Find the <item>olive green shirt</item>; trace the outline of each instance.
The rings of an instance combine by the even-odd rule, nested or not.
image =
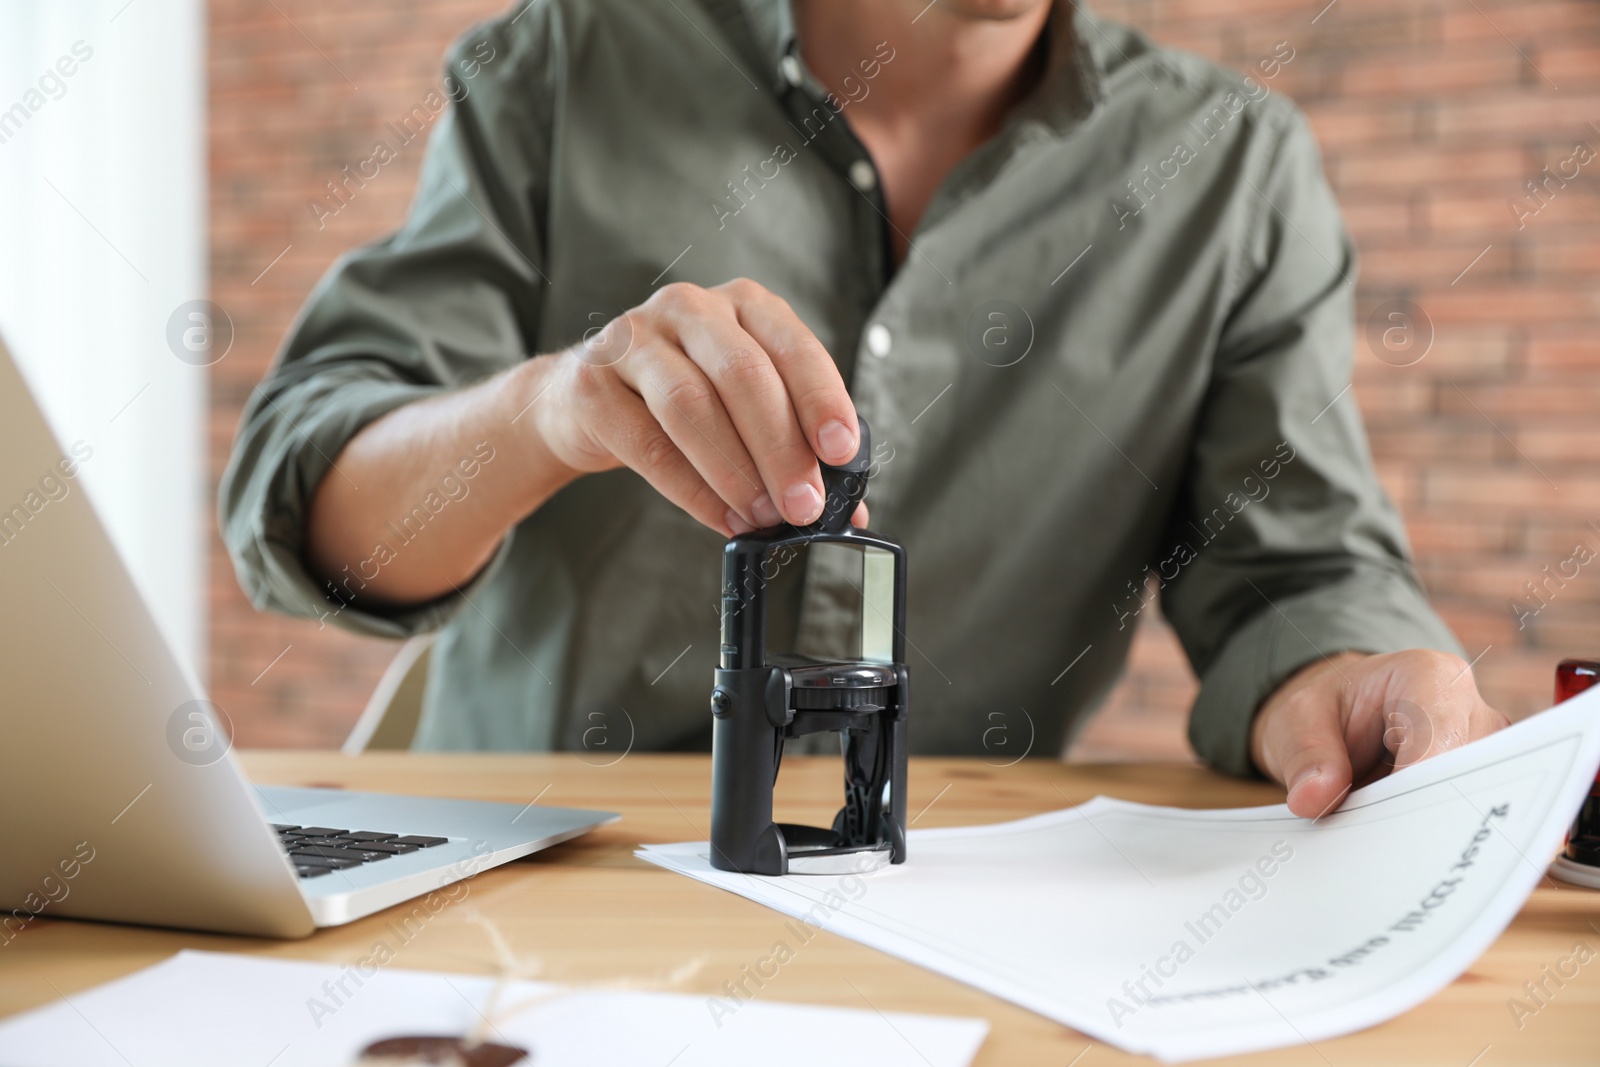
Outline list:
[[[833,355],[876,440],[871,525],[908,548],[912,751],[1011,757],[1058,754],[1120,675],[1138,618],[1157,594],[1201,682],[1189,734],[1202,758],[1246,774],[1251,713],[1283,677],[1325,653],[1458,647],[1418,590],[1400,522],[1375,477],[1349,383],[1355,257],[1303,116],[1270,86],[1152,43],[1062,0],[1041,43],[1039,80],[996,136],[947,175],[896,266],[882,189],[848,116],[912,39],[878,43],[834,97],[804,68],[786,3],[755,0],[534,0],[468,33],[451,51],[414,206],[399,232],[341,258],[319,285],[244,417],[219,501],[226,539],[242,583],[257,605],[395,638],[439,628],[417,744],[422,748],[692,750],[710,745],[708,698],[718,647],[720,541],[627,469],[579,478],[515,527],[490,565],[460,595],[398,613],[363,603],[356,572],[319,582],[304,565],[308,499],[350,436],[394,407],[483,379],[535,354],[560,350],[673,280],[713,286],[744,275],[784,297]],[[797,650],[827,652],[850,624],[859,594],[847,566],[816,554],[774,595],[774,631]],[[358,568],[367,576],[402,552],[426,551],[430,517],[471,504],[472,480],[523,424],[490,428]],[[407,130],[391,125],[384,145],[397,154]]]

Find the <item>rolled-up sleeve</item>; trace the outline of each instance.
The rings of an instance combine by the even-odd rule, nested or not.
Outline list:
[[[413,206],[401,230],[340,259],[320,282],[292,329],[273,367],[246,406],[219,493],[219,524],[241,584],[257,608],[329,619],[356,631],[398,638],[441,625],[460,604],[459,595],[406,611],[374,611],[311,574],[305,562],[307,512],[314,492],[325,477],[346,477],[335,462],[347,441],[368,424],[401,405],[483,379],[526,358],[538,324],[544,287],[543,215],[548,187],[550,106],[556,69],[551,24],[538,12],[523,19],[485,24],[463,35],[447,56],[444,83],[402,122],[387,125],[371,156],[352,168],[355,196],[368,183],[403,180],[387,171],[395,159],[421,148],[421,118],[436,113]]]
[[[1191,743],[1203,760],[1231,774],[1255,774],[1249,751],[1250,724],[1261,701],[1294,670],[1340,651],[1386,652],[1418,647],[1460,651],[1455,639],[1427,603],[1411,565],[1402,523],[1377,480],[1350,385],[1355,254],[1322,171],[1314,140],[1300,113],[1276,100],[1263,128],[1272,132],[1259,166],[1242,176],[1252,186],[1252,208],[1237,262],[1237,280],[1189,461],[1187,484],[1171,529],[1176,556],[1163,572],[1163,605],[1201,682],[1188,724]]]

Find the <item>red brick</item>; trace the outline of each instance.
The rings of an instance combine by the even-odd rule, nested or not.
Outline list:
[[[1422,49],[1438,47],[1438,28],[1435,13],[1420,4],[1398,5],[1388,1],[1341,0],[1327,9],[1313,27],[1308,16],[1286,19],[1254,19],[1235,22],[1237,47],[1233,52],[1234,57],[1267,55],[1278,40],[1287,40],[1297,49],[1295,64],[1304,56],[1327,56],[1343,61],[1382,56],[1415,55]],[[1317,0],[1311,7],[1321,10],[1328,0]]]
[[[1373,197],[1347,201],[1343,207],[1343,215],[1346,226],[1359,245],[1364,248],[1370,243],[1408,241],[1415,235],[1417,219],[1412,197],[1390,197],[1381,198]]]
[[[1565,473],[1553,486],[1526,464],[1516,467],[1475,468],[1469,471],[1438,471],[1425,474],[1422,495],[1427,506],[1457,506],[1469,509],[1518,509],[1535,510],[1546,515],[1583,519],[1593,513],[1595,500],[1600,499],[1600,473]]]
[[[1530,589],[1539,591],[1546,601],[1600,606],[1600,582],[1592,572],[1600,569],[1600,558],[1585,569],[1572,565],[1567,568],[1569,574],[1576,570],[1577,577],[1563,582],[1556,569],[1568,557],[1564,556],[1547,558],[1500,558],[1468,562],[1440,559],[1419,561],[1419,570],[1430,587],[1449,588],[1453,597],[1470,596],[1477,603],[1505,605],[1518,599],[1537,609],[1539,601]],[[1551,582],[1547,589],[1540,583]]]
[[[1544,138],[1579,139],[1595,135],[1587,123],[1600,120],[1600,93],[1579,91],[1557,92],[1540,82],[1517,92],[1501,92],[1460,99],[1447,99],[1439,103],[1435,133],[1441,140],[1458,139],[1464,141],[1506,137],[1525,139],[1536,135]]]
[[[1415,141],[1420,128],[1417,105],[1411,103],[1390,101],[1353,104],[1344,102],[1315,101],[1305,103],[1304,110],[1313,130],[1326,151],[1335,152],[1350,146],[1405,143]]]
[[[1386,381],[1364,374],[1355,381],[1353,390],[1358,406],[1367,420],[1380,421],[1398,416],[1410,419],[1430,411],[1433,403],[1433,389],[1429,381],[1419,374],[1386,374]],[[1412,369],[1384,367],[1385,372],[1403,371]]]
[[[1500,458],[1501,448],[1498,440],[1475,430],[1458,427],[1445,429],[1432,422],[1408,420],[1392,425],[1373,425],[1368,428],[1373,455],[1385,461],[1431,462],[1488,462]]]
[[[1160,18],[1175,20],[1234,20],[1243,17],[1267,17],[1280,16],[1297,20],[1304,18],[1306,6],[1303,0],[1161,0],[1159,7]]]
[[[1411,510],[1422,500],[1422,485],[1421,474],[1414,463],[1398,460],[1387,460],[1375,457],[1374,462],[1381,485],[1391,501],[1405,513]]]
[[[1573,421],[1541,419],[1513,430],[1510,434],[1520,452],[1533,462],[1556,469],[1582,457],[1590,459],[1587,465],[1600,466],[1600,419],[1593,410],[1584,417]],[[1600,515],[1600,501],[1596,501],[1595,511]]]
[[[1523,535],[1524,552],[1543,559],[1563,559],[1571,555],[1575,546],[1583,543],[1600,554],[1600,501],[1592,502],[1590,514],[1580,514],[1564,521],[1553,521],[1546,516],[1529,523]]]
[[[1600,276],[1600,228],[1563,227],[1559,233],[1547,235],[1540,231],[1538,240],[1528,242],[1526,260],[1536,275],[1558,277],[1574,275]]]
[[[1503,245],[1518,229],[1518,214],[1512,210],[1511,203],[1522,199],[1520,185],[1508,183],[1502,189],[1467,192],[1452,190],[1442,190],[1425,194],[1424,210],[1428,231],[1457,241],[1463,237],[1477,237],[1488,243],[1497,239]],[[1475,251],[1461,261],[1460,267],[1465,268]]]
[[[1524,644],[1552,650],[1551,661],[1570,656],[1592,659],[1600,655],[1600,609],[1584,605],[1572,605],[1557,599],[1527,620],[1526,627],[1517,633]]]
[[[1470,265],[1469,276],[1476,284],[1486,275],[1505,277],[1513,271],[1513,248],[1509,241],[1498,242],[1479,259],[1485,248],[1485,244],[1435,241],[1429,244],[1413,243],[1365,248],[1361,258],[1362,282],[1367,285],[1400,286],[1419,277],[1451,281]]]
[[[1583,44],[1546,44],[1537,48],[1531,58],[1540,70],[1563,89],[1600,88],[1600,42],[1591,41]]]
[[[1451,327],[1436,330],[1433,346],[1419,367],[1434,377],[1473,375],[1504,371],[1514,364],[1517,348],[1515,339],[1510,331],[1503,330]]]
[[[1464,417],[1469,424],[1472,420],[1469,416],[1495,421],[1504,430],[1517,425],[1517,420],[1547,420],[1554,416],[1594,421],[1595,413],[1600,410],[1600,374],[1587,380],[1530,380],[1484,384],[1468,383],[1441,387],[1439,396],[1441,413]],[[1576,452],[1572,458],[1583,456],[1584,452]],[[1600,463],[1595,468],[1600,474]]]
[[[1339,81],[1343,94],[1350,98],[1373,96],[1391,97],[1403,93],[1440,93],[1449,91],[1515,86],[1520,82],[1523,66],[1522,58],[1509,48],[1486,45],[1474,48],[1462,47],[1426,56],[1408,55],[1385,56],[1378,59],[1352,62],[1344,66]]]
[[[1377,313],[1380,303],[1393,299],[1390,292],[1361,293],[1358,302],[1358,337],[1354,375],[1359,392],[1376,389],[1405,388],[1426,392],[1425,379],[1459,379],[1501,372],[1515,365],[1517,342],[1508,331],[1463,326],[1434,327],[1432,345],[1415,362],[1407,366],[1396,366],[1386,359],[1380,359],[1370,346],[1367,325]],[[1416,410],[1425,410],[1432,403],[1430,394],[1416,402]]]
[[[1511,187],[1525,179],[1527,170],[1525,154],[1520,146],[1489,145],[1444,150],[1434,146],[1395,145],[1348,150],[1337,157],[1332,169],[1337,189],[1356,196],[1363,195],[1367,189],[1414,191],[1418,187],[1458,184],[1465,180],[1475,182],[1498,182]]]
[[[1468,653],[1469,658],[1488,646],[1508,647],[1519,641],[1516,617],[1508,608],[1493,610],[1476,602],[1464,605],[1456,601],[1448,601],[1437,605],[1441,614]]]
[[[1538,283],[1510,282],[1486,286],[1477,285],[1470,274],[1460,285],[1452,288],[1441,282],[1438,290],[1418,290],[1414,299],[1428,313],[1437,328],[1450,328],[1456,325],[1497,326],[1516,324],[1530,327],[1580,321],[1593,321],[1600,317],[1600,292],[1591,281],[1580,278],[1562,279],[1560,283],[1544,281]]]
[[[1457,515],[1443,515],[1428,511],[1413,511],[1408,517],[1406,527],[1414,553],[1420,558],[1435,556],[1458,556],[1472,559],[1509,552],[1515,548],[1521,538],[1508,517],[1485,515],[1475,511]]]
[[[1509,49],[1506,39],[1523,44],[1538,41],[1561,41],[1576,37],[1593,39],[1600,31],[1600,13],[1594,5],[1576,0],[1544,0],[1540,3],[1521,0],[1493,3],[1488,0],[1476,0],[1471,4],[1450,4],[1441,12],[1439,29],[1441,40],[1448,45],[1470,42],[1500,42]]]

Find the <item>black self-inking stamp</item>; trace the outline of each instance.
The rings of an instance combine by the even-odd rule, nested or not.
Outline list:
[[[821,518],[806,527],[785,525],[734,536],[724,548],[720,661],[711,698],[714,721],[711,839],[711,864],[718,869],[765,875],[858,873],[905,861],[908,683],[904,652],[905,551],[896,541],[851,526],[851,516],[866,492],[871,456],[869,425],[861,419],[858,455],[842,466],[821,468],[827,496]],[[769,652],[767,645],[767,589],[781,561],[820,543],[850,546],[861,551],[859,648],[855,659],[830,660]],[[840,735],[844,761],[844,803],[829,829],[773,822],[773,796],[785,740],[824,731]]]

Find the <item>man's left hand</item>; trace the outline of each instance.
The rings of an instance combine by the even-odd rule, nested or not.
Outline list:
[[[1289,809],[1301,817],[1318,818],[1337,808],[1351,788],[1423,759],[1487,735],[1508,725],[1508,721],[1479,695],[1470,666],[1458,656],[1427,649],[1383,654],[1343,653],[1310,664],[1283,682],[1261,705],[1251,729],[1251,755],[1258,769],[1287,788]]]

